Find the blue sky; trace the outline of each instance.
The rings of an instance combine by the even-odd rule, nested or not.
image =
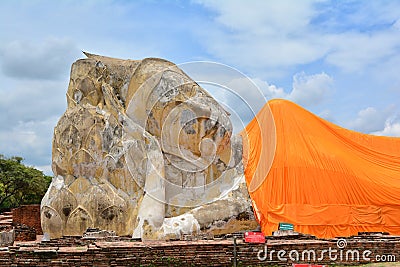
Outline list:
[[[293,1],[128,1],[3,1],[0,6],[0,153],[10,156],[15,155],[24,157],[26,164],[35,166],[50,174],[52,130],[66,107],[65,94],[67,90],[70,66],[76,60],[83,57],[81,50],[113,57],[137,59],[148,57],[161,57],[178,64],[200,60],[218,62],[234,68],[251,78],[258,85],[265,98],[287,98],[309,110],[341,126],[362,132],[381,135],[400,136],[400,1]],[[254,96],[254,103],[260,100]]]

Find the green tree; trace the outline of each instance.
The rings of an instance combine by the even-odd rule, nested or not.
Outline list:
[[[18,157],[5,158],[5,156],[0,154],[0,208],[11,208],[26,204],[39,204],[51,181],[51,177],[43,174],[43,172],[32,167],[25,166],[22,162],[24,158]]]

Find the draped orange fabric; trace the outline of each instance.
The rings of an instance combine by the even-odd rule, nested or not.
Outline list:
[[[400,236],[400,138],[367,135],[342,128],[325,120],[286,100],[270,100],[241,133],[244,144],[244,158],[246,180],[252,200],[255,213],[264,234],[269,235],[278,228],[279,222],[293,223],[296,231],[315,235],[321,238],[356,235],[360,231],[383,231]]]

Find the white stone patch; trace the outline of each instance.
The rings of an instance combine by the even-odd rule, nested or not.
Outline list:
[[[200,226],[198,222],[195,217],[191,214],[182,214],[182,215],[170,218],[165,218],[163,224],[160,229],[161,233],[164,233],[164,236],[175,234],[177,238],[184,234],[188,234],[199,233],[200,231]]]
[[[52,186],[54,186],[57,190],[61,190],[62,187],[64,187],[64,178],[61,176],[59,175],[55,177],[52,180]]]

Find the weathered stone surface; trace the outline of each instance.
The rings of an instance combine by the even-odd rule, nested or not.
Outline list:
[[[251,205],[244,182],[241,160],[241,138],[232,135],[232,127],[228,115],[212,97],[174,64],[165,60],[153,58],[141,60],[122,60],[87,54],[88,58],[79,60],[73,63],[67,95],[68,107],[54,129],[52,165],[54,178],[41,204],[41,217],[43,232],[55,238],[67,235],[82,235],[88,227],[112,231],[118,234],[151,239],[196,232],[211,225],[215,220],[226,220],[250,209]]]
[[[0,231],[0,247],[11,246],[13,245],[15,238],[15,234],[14,229],[12,229],[8,231]]]

